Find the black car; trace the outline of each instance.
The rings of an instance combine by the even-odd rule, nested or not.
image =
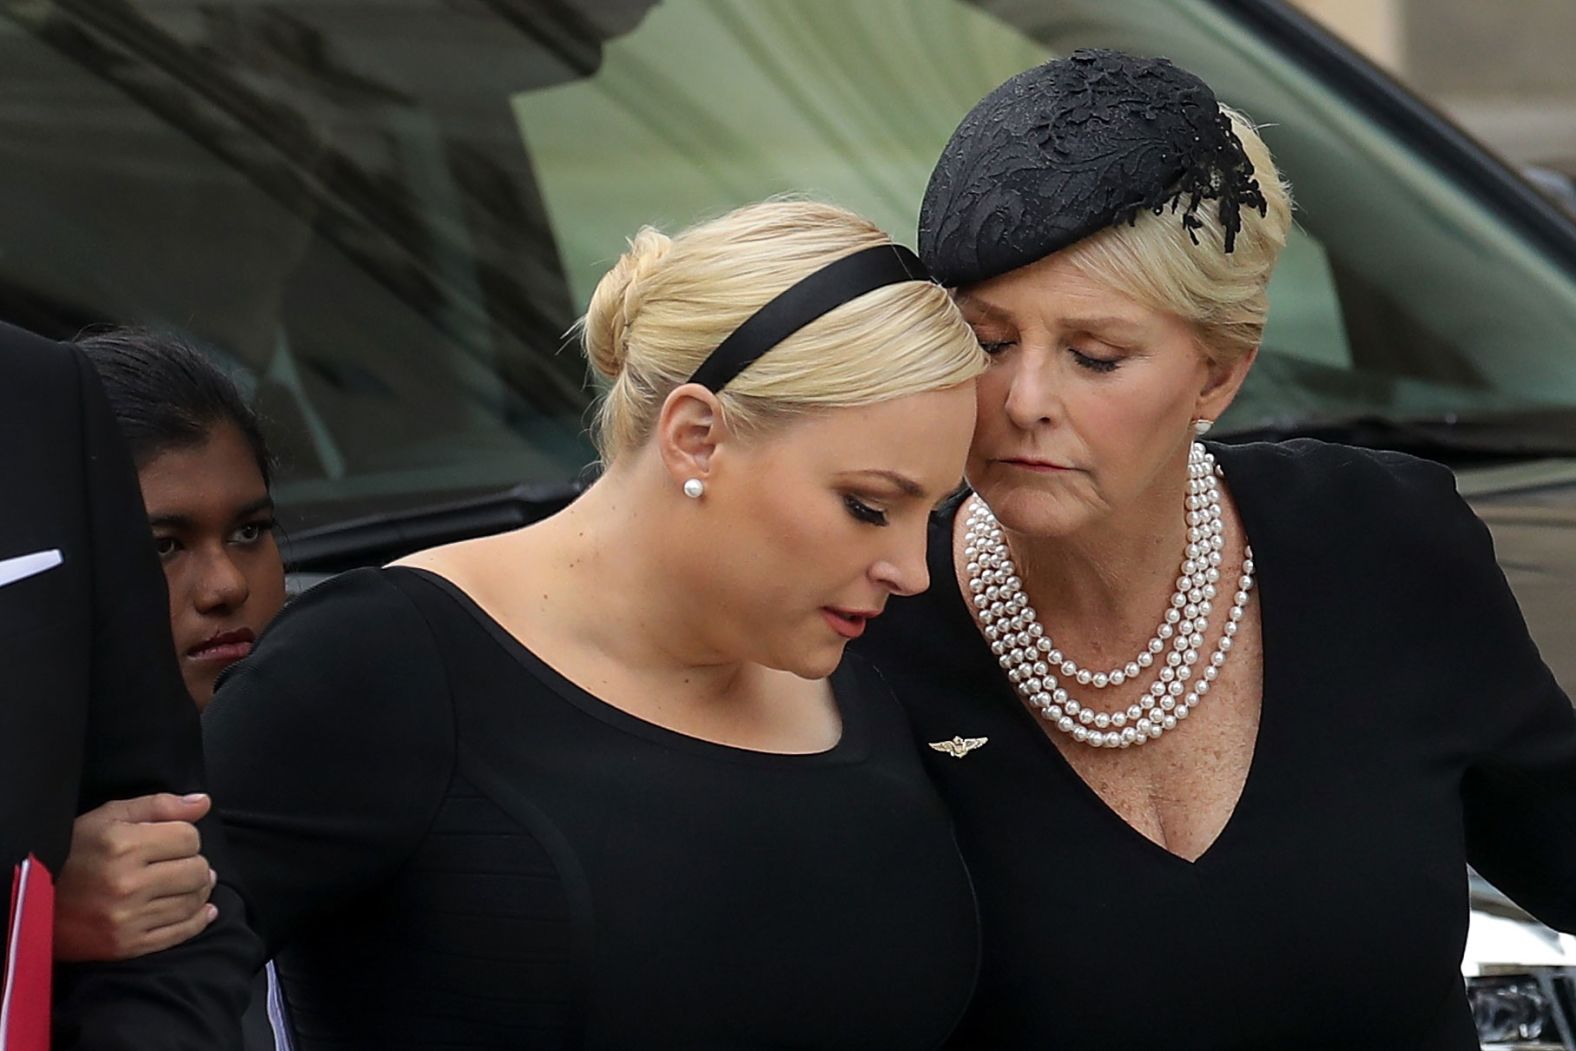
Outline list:
[[[1418,453],[1448,463],[1486,521],[1544,655],[1570,694],[1576,684],[1576,222],[1466,136],[1284,4],[1267,0],[502,0],[0,0],[0,318],[65,338],[97,322],[170,324],[197,335],[254,392],[285,462],[276,491],[299,580],[535,519],[571,498],[589,463],[586,371],[565,337],[596,278],[641,223],[676,225],[778,192],[805,192],[844,203],[909,237],[930,166],[961,114],[1006,76],[1082,45],[1172,56],[1258,122],[1295,188],[1300,220],[1274,282],[1262,356],[1238,402],[1214,433],[1230,440],[1302,435]],[[1526,927],[1550,948],[1542,957],[1467,960],[1485,1040],[1509,1047],[1576,1047],[1576,941]],[[1510,908],[1480,887],[1484,925]]]

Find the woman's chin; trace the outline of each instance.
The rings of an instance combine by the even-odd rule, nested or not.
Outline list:
[[[1003,527],[1011,532],[1025,535],[1053,537],[1069,535],[1088,525],[1094,516],[1090,508],[1066,493],[1048,491],[1047,487],[1020,484],[983,487],[979,493]]]

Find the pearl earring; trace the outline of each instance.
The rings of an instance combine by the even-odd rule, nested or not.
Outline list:
[[[689,478],[683,484],[682,489],[685,495],[693,499],[698,499],[705,493],[705,484],[700,478]]]
[[[1202,436],[1209,432],[1215,422],[1209,419],[1201,418],[1194,421],[1193,428],[1197,436]]]

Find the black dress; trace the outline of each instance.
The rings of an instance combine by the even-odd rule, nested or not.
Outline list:
[[[1264,655],[1262,714],[1256,750],[1240,801],[1217,841],[1193,864],[1171,854],[1127,825],[1078,777],[1012,689],[975,628],[954,582],[952,505],[932,527],[929,594],[892,607],[862,643],[910,712],[921,742],[984,736],[989,741],[960,760],[929,750],[926,764],[951,808],[980,901],[983,955],[978,994],[955,1039],[955,1047],[1079,1051],[1157,1047],[1233,1051],[1477,1049],[1459,970],[1467,923],[1467,862],[1551,926],[1576,931],[1576,716],[1537,654],[1494,558],[1487,532],[1456,494],[1449,471],[1424,461],[1308,442],[1214,448],[1255,553]]]
[[[866,664],[847,660],[831,680],[844,725],[840,743],[820,755],[774,755],[718,745],[662,729],[605,704],[558,675],[445,580],[415,569],[358,570],[315,588],[286,611],[221,688],[203,718],[210,770],[254,923],[276,960],[300,1048],[696,1048],[929,1048],[941,1045],[966,1006],[977,967],[977,930],[971,890],[945,811],[925,777],[900,707]]]

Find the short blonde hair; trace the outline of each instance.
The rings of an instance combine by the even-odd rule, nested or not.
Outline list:
[[[629,249],[598,284],[579,326],[587,361],[609,383],[598,406],[593,437],[606,464],[647,441],[665,397],[690,377],[712,350],[769,300],[807,275],[855,251],[892,242],[870,221],[836,206],[804,200],[776,200],[746,206],[668,237],[648,226],[631,239]],[[842,305],[803,327],[749,366],[718,395],[730,426],[743,433],[756,433],[776,421],[820,409],[865,405],[965,383],[984,370],[986,359],[948,291],[933,283],[907,282],[882,287]]]
[[[1292,204],[1289,189],[1255,127],[1238,111],[1222,106],[1245,150],[1266,203],[1265,215],[1246,206],[1241,209],[1242,227],[1229,254],[1224,251],[1224,230],[1212,201],[1202,202],[1196,213],[1203,226],[1193,231],[1199,242],[1195,246],[1179,215],[1168,208],[1160,214],[1141,212],[1133,224],[1120,223],[1065,249],[1065,257],[1084,273],[1153,308],[1164,310],[1193,324],[1200,349],[1212,360],[1229,365],[1254,349],[1261,340],[1268,309],[1268,282],[1291,227]]]

